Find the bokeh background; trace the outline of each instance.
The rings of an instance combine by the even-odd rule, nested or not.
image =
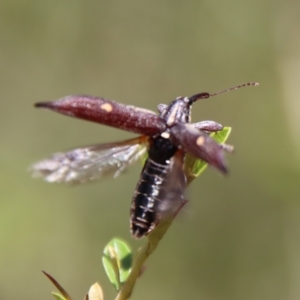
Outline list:
[[[128,240],[134,250],[143,242],[131,240],[129,232],[129,209],[132,196],[142,166],[138,164],[116,180],[106,179],[97,183],[73,187],[54,185],[32,179],[27,169],[33,163],[55,152],[85,145],[122,140],[134,136],[126,132],[40,110],[34,109],[33,103],[78,93],[102,96],[122,102],[155,110],[159,103],[167,103],[180,95],[190,95],[202,91],[214,92],[243,82],[258,81],[261,85],[257,88],[247,88],[199,102],[193,106],[193,121],[211,119],[234,128],[229,142],[236,146],[236,153],[229,157],[230,175],[224,178],[211,168],[193,183],[189,192],[190,200],[148,263],[144,274],[137,284],[132,299],[158,299],[253,300],[300,299],[300,80],[299,1],[236,1],[114,0],[110,1],[58,0],[1,0],[0,5],[0,157],[1,164],[0,179],[0,299],[51,299],[50,290],[54,289],[40,271],[45,270],[54,276],[75,299],[82,299],[91,284],[97,281],[103,286],[106,299],[113,299],[115,292],[102,270],[101,255],[104,246],[114,235]]]

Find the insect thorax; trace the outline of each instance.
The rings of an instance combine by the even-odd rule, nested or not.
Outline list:
[[[165,138],[160,135],[159,136],[151,138],[150,142],[149,155],[149,159],[150,159],[159,164],[166,164],[166,161],[170,160],[170,159],[176,152],[177,151],[177,147],[171,142],[169,138]]]
[[[167,127],[171,127],[177,123],[179,122],[186,123],[190,123],[191,107],[191,102],[190,102],[188,97],[178,97],[168,105],[160,105],[159,104],[158,109],[160,113],[160,117],[164,119],[166,123]]]

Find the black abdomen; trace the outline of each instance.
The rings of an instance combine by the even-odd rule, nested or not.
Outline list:
[[[149,233],[156,225],[160,218],[160,211],[159,207],[166,196],[165,186],[169,172],[170,164],[170,160],[177,151],[177,147],[171,143],[170,139],[166,139],[159,136],[151,140],[151,144],[149,150],[149,155],[142,172],[133,197],[131,208],[131,232],[134,237],[140,238]]]

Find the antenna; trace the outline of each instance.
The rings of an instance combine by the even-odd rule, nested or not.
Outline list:
[[[250,83],[246,83],[235,86],[218,92],[211,94],[209,94],[210,97],[219,95],[225,93],[230,92],[228,91],[236,90],[243,87],[252,86],[259,86],[259,83],[255,82],[248,82]]]
[[[210,97],[219,95],[230,91],[238,89],[243,87],[252,86],[259,86],[259,83],[255,82],[248,82],[250,83],[246,83],[235,86],[218,92],[210,94],[206,92],[199,93],[192,96],[188,98],[191,104],[200,99],[206,99]]]

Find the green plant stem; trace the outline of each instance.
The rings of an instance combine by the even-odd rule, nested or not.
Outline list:
[[[135,283],[137,279],[140,275],[145,262],[149,256],[153,253],[162,238],[170,226],[175,216],[174,217],[170,217],[162,221],[157,227],[154,232],[148,235],[146,243],[140,248],[138,250],[135,256],[131,272],[129,276],[117,295],[116,300],[124,300],[129,299],[134,287]]]

